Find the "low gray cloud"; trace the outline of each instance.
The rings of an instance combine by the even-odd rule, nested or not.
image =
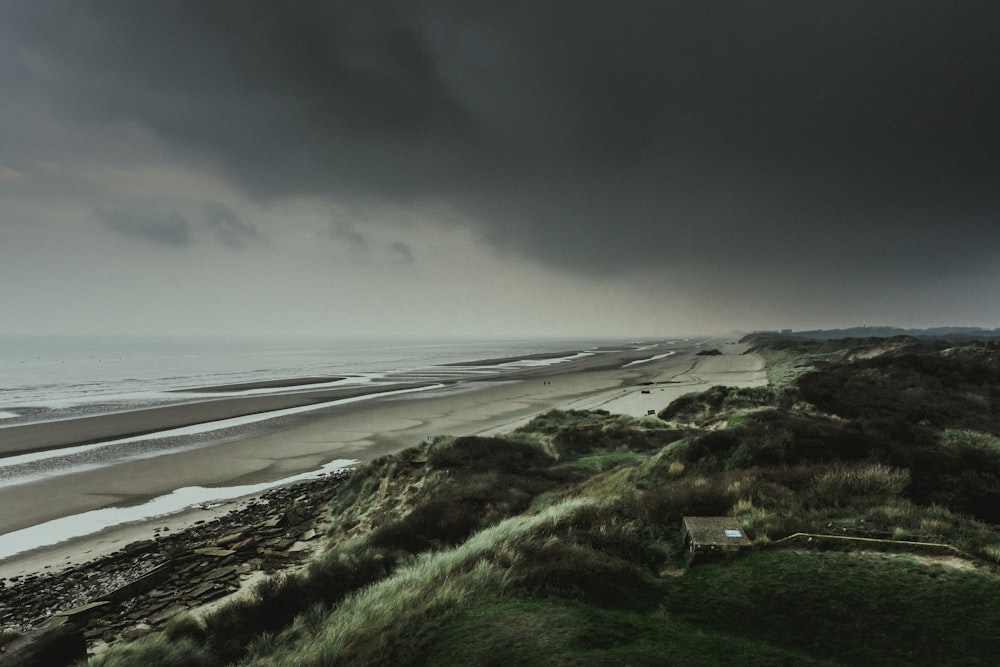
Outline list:
[[[232,248],[239,248],[262,239],[256,226],[244,221],[231,209],[223,204],[216,202],[208,202],[203,207],[206,226],[220,242]]]
[[[345,256],[356,262],[383,263],[402,265],[412,264],[415,258],[412,247],[407,243],[400,241],[384,241],[371,234],[362,231],[354,224],[348,221],[335,219],[330,221],[328,228],[328,234],[340,251]]]
[[[387,243],[386,247],[390,257],[393,262],[403,264],[412,264],[415,259],[413,250],[411,246],[405,243],[398,241]]]
[[[369,237],[357,229],[352,223],[344,221],[331,220],[328,229],[329,236],[335,241],[338,246],[351,253],[359,253],[363,254],[369,252],[371,243]]]
[[[187,247],[192,244],[191,222],[177,213],[161,214],[138,210],[112,209],[96,211],[96,216],[106,227],[129,238],[162,246],[177,248]]]

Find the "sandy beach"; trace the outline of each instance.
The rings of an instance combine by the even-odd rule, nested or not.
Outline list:
[[[488,434],[509,431],[547,409],[601,409],[638,416],[657,411],[682,394],[720,384],[743,386],[766,384],[763,360],[737,344],[718,341],[700,345],[675,345],[668,355],[663,349],[609,352],[550,367],[542,366],[503,376],[501,380],[464,381],[412,393],[372,396],[356,402],[313,411],[240,436],[173,453],[0,488],[0,535],[55,519],[111,506],[136,504],[183,487],[227,487],[271,481],[314,470],[331,461],[345,458],[363,463],[414,444],[429,436]],[[154,526],[180,529],[216,513],[229,511],[240,501],[232,500],[210,509],[195,509],[141,523],[131,524],[0,560],[0,578],[84,562],[134,540],[152,537]],[[305,401],[329,400],[330,389],[255,397],[253,410],[270,409]],[[228,398],[191,404],[201,420],[207,414],[247,411],[246,398]],[[93,418],[101,423],[86,426],[118,435],[133,432],[136,415],[129,413]],[[73,423],[38,425],[32,438],[47,427],[63,445],[73,443]],[[178,410],[188,405],[157,414],[143,416],[145,420],[166,416],[176,424]],[[722,356],[697,356],[697,351],[718,347]]]
[[[180,404],[133,410],[113,414],[12,426],[1,429],[0,456],[8,456],[80,445],[118,438],[137,436],[190,425],[315,404],[395,390],[416,389],[429,383],[400,383],[389,386],[352,387],[299,391],[293,393],[194,400]],[[251,385],[234,385],[226,389],[232,391],[253,388],[281,386],[277,383],[255,383]],[[199,391],[207,393],[219,393],[224,387],[208,387]],[[310,378],[295,380],[308,383]]]

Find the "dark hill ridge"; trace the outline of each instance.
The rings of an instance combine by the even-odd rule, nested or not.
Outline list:
[[[978,339],[995,338],[1000,337],[1000,329],[991,329],[976,327],[953,327],[905,328],[885,326],[863,326],[839,329],[823,329],[798,331],[786,330],[781,331],[780,335],[784,336],[817,340],[833,340],[845,338],[888,338],[898,336],[908,336],[920,338],[931,338],[946,339],[958,342],[965,342]],[[767,332],[775,335],[780,332]]]
[[[755,349],[766,358],[776,380],[768,388],[716,388],[680,398],[653,417],[638,419],[594,411],[553,411],[502,437],[436,438],[357,470],[329,497],[326,549],[303,570],[260,585],[255,594],[200,619],[183,614],[166,623],[165,630],[92,659],[95,666],[217,665],[552,664],[717,664],[738,655],[741,664],[881,664],[992,663],[1000,647],[995,625],[1000,616],[1000,515],[1000,446],[998,408],[1000,358],[996,342],[954,345],[905,337],[819,341],[754,337]],[[754,543],[748,552],[690,568],[679,530],[682,516],[729,516]]]

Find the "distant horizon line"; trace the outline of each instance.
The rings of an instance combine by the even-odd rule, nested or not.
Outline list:
[[[334,340],[354,341],[367,339],[373,341],[426,341],[431,342],[454,341],[585,341],[648,342],[675,339],[682,340],[694,338],[720,338],[765,333],[791,333],[830,332],[859,330],[922,331],[967,331],[1000,332],[1000,325],[940,324],[919,326],[890,324],[860,324],[856,325],[757,328],[720,330],[661,332],[571,334],[549,333],[512,333],[508,334],[401,332],[382,331],[364,332],[355,331],[318,333],[314,332],[111,332],[90,331],[66,332],[0,331],[0,338],[99,339],[138,339],[265,340]]]

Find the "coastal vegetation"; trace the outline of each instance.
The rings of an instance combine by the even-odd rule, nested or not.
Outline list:
[[[354,471],[330,503],[326,548],[302,571],[265,580],[254,591],[201,618],[181,614],[161,632],[113,647],[90,662],[95,667],[209,665],[286,666],[417,664],[452,665],[702,665],[993,664],[1000,649],[1000,526],[1000,342],[954,343],[907,338],[812,341],[759,336],[748,340],[768,362],[768,387],[713,389],[682,397],[653,417],[633,418],[600,411],[552,411],[501,437],[438,437]],[[683,516],[726,516],[738,520],[753,546],[724,557],[693,563],[680,531]]]

